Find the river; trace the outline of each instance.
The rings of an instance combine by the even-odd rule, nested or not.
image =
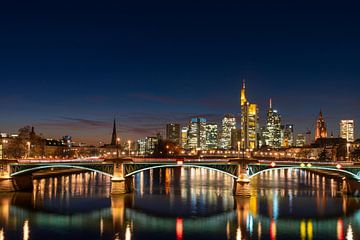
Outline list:
[[[94,173],[82,173],[34,180],[34,191],[28,194],[24,192],[0,194],[0,240],[17,239],[27,240],[32,239],[126,239],[147,240],[158,239],[192,240],[233,239],[322,239],[327,240],[334,239],[341,240],[360,239],[360,198],[342,196],[340,184],[335,180],[312,173],[299,170],[278,170],[261,174],[251,180],[251,198],[234,197],[232,193],[233,178],[212,170],[178,167],[180,168],[156,169],[137,174],[135,178],[135,193],[118,196],[110,196],[110,178]]]

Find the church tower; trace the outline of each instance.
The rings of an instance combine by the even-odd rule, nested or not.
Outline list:
[[[111,144],[109,144],[114,146],[117,145],[117,138],[116,123],[116,119],[114,118],[113,127],[113,131],[112,133]]]
[[[325,121],[323,117],[323,116],[321,109],[316,123],[315,136],[315,141],[319,138],[327,138],[327,132],[326,125]]]

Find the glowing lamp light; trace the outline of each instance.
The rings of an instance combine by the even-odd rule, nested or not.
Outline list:
[[[342,167],[339,163],[338,165],[337,163],[336,168],[340,169]]]
[[[308,162],[307,167],[312,167],[312,165],[313,164],[309,163]]]
[[[300,167],[304,168],[302,167],[305,167],[305,165],[306,164],[302,163],[301,162]]]
[[[177,165],[183,165],[184,161],[182,160],[177,160]]]
[[[271,167],[275,167],[276,165],[276,163],[275,162],[271,162],[270,166],[271,164]]]

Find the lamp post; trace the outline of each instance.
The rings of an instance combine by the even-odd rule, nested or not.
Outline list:
[[[128,155],[130,158],[131,144],[131,140],[128,140],[128,151],[129,151]]]
[[[120,138],[117,138],[116,141],[116,148],[117,158],[119,158],[119,150]]]
[[[241,143],[242,147],[242,156],[244,160],[245,156],[245,140],[243,137],[241,141],[242,141],[242,145]]]
[[[238,152],[238,157],[240,160],[240,146],[241,142],[239,141],[237,142]]]
[[[347,157],[346,157],[349,162],[350,160],[350,143],[347,143],[346,145],[347,153]]]
[[[31,145],[30,141],[27,141],[26,143],[27,147],[27,151],[28,149],[27,154],[28,159],[30,156]]]

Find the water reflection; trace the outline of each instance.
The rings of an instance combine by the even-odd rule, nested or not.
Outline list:
[[[336,181],[311,173],[282,170],[258,176],[252,183],[252,194],[250,198],[232,197],[232,179],[219,173],[198,169],[174,168],[176,169],[158,169],[138,174],[135,178],[135,193],[117,196],[110,196],[110,179],[91,173],[85,173],[38,180],[34,181],[35,190],[31,193],[22,193],[0,194],[0,239],[37,239],[41,238],[62,239],[158,239],[279,239],[360,239],[360,224],[359,199],[339,195],[339,185]]]

